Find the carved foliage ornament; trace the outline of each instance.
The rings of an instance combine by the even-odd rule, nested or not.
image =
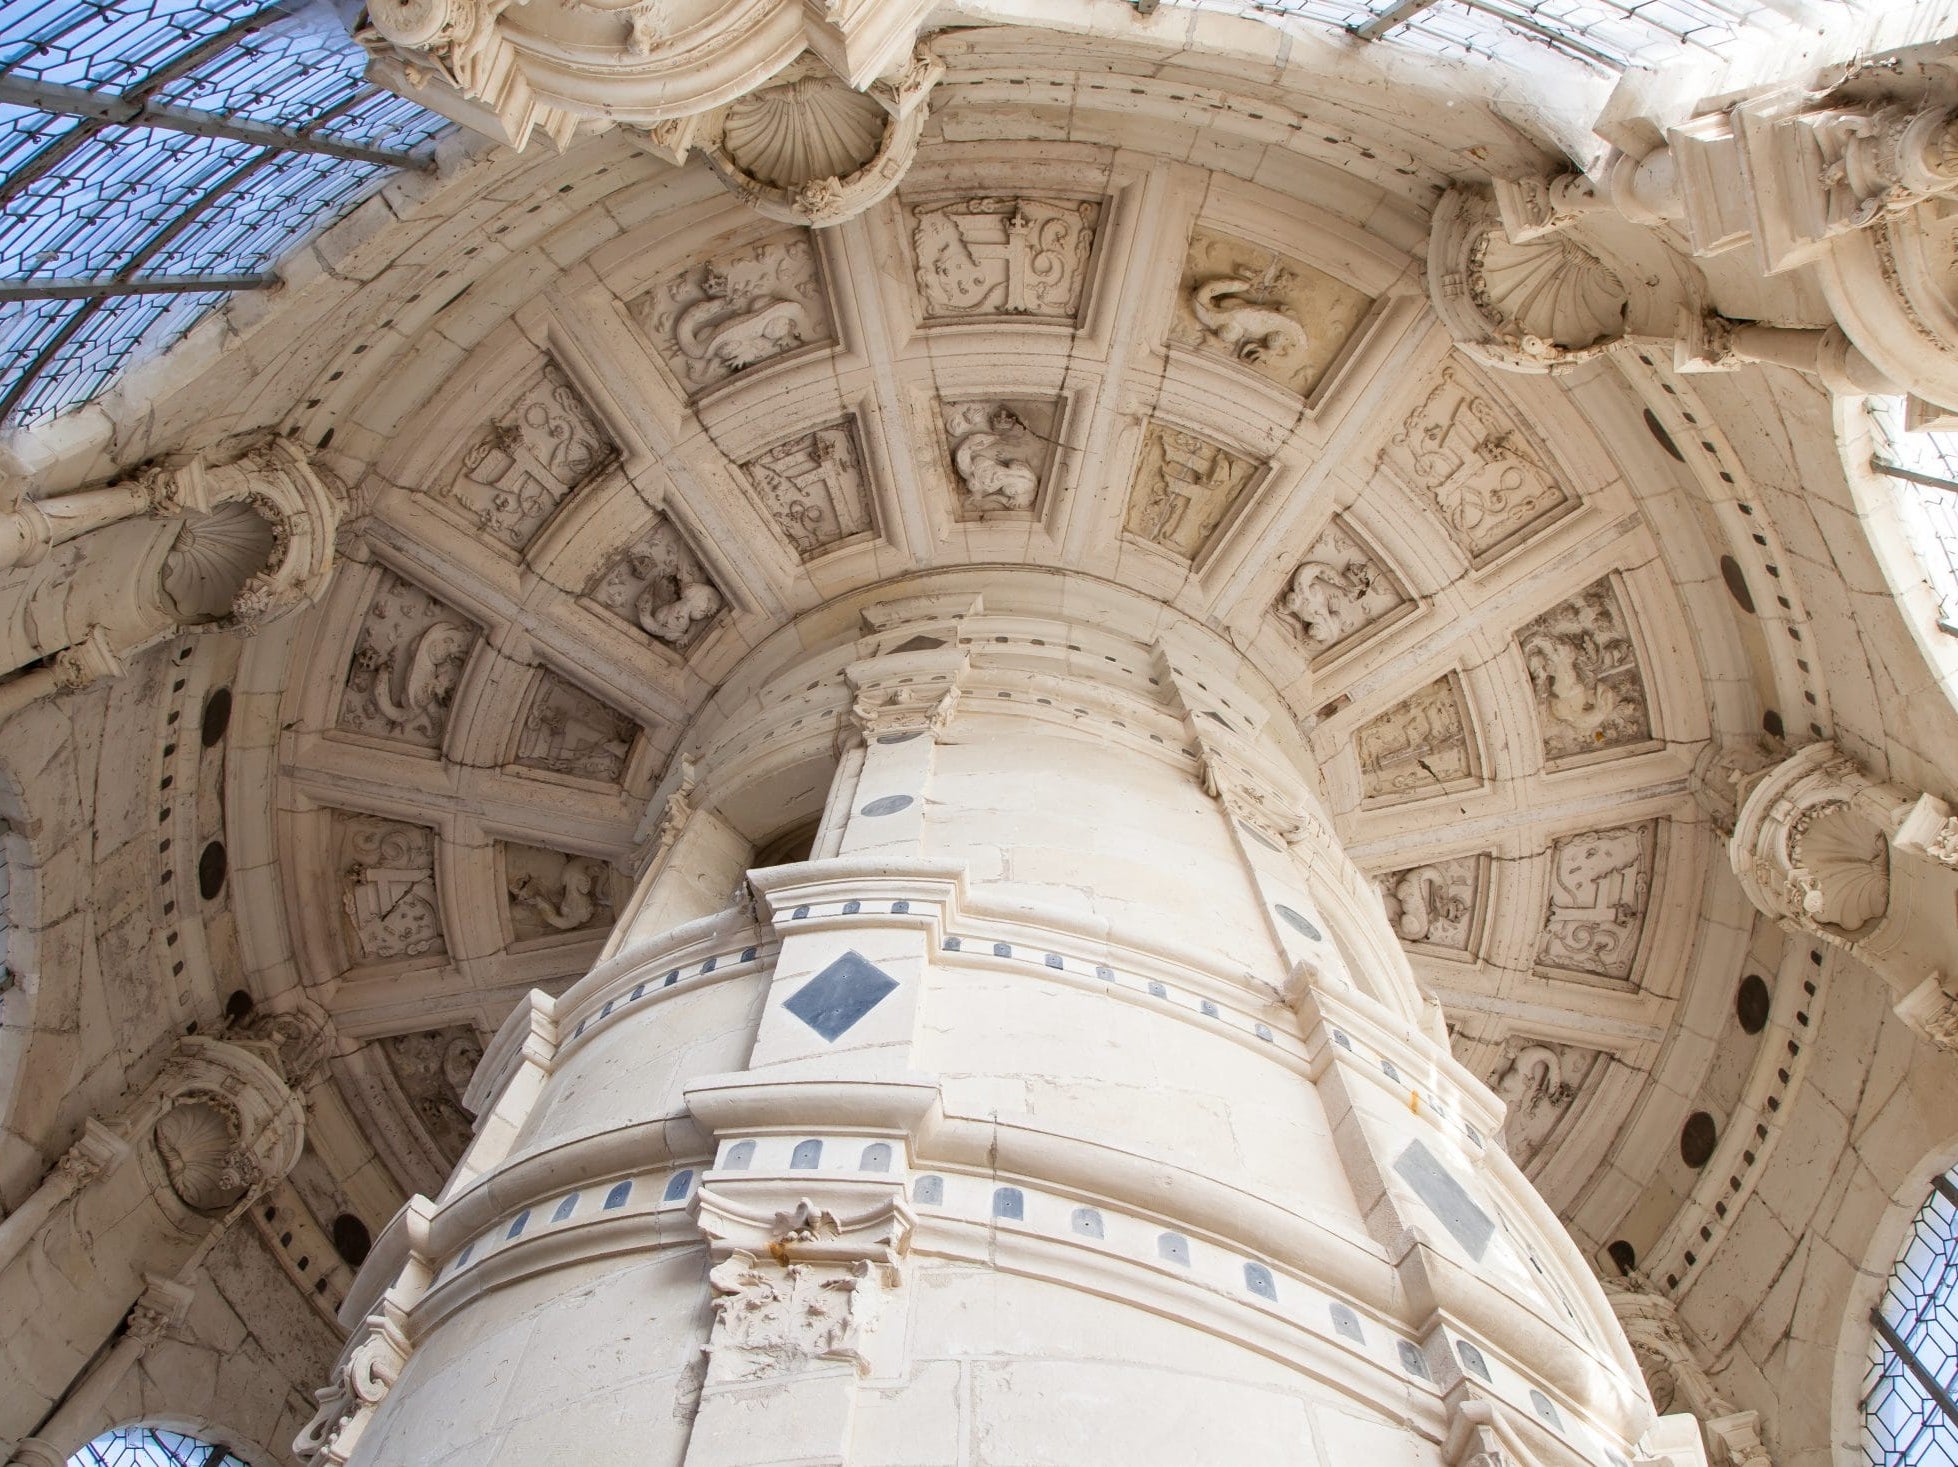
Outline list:
[[[654,342],[671,353],[685,386],[695,392],[780,355],[833,340],[830,314],[813,246],[807,234],[796,232],[718,255],[640,296],[629,311]]]
[[[1476,565],[1482,564],[1544,525],[1573,499],[1508,413],[1452,365],[1398,428],[1380,455],[1380,462],[1436,506],[1449,532]]]
[[[917,278],[927,321],[1002,316],[1058,321],[1076,321],[1083,305],[1090,257],[1102,207],[1096,202],[1016,197],[986,197],[914,206],[912,212]]]

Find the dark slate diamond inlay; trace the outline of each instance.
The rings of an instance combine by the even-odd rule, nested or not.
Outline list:
[[[827,1041],[834,1042],[898,987],[898,982],[854,950],[849,950],[818,973],[786,1000],[785,1007]]]
[[[1414,1139],[1394,1163],[1395,1169],[1474,1260],[1480,1261],[1495,1229],[1495,1223],[1477,1203],[1466,1188],[1419,1139]]]

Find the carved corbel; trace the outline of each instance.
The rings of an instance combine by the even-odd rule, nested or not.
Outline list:
[[[344,1348],[331,1382],[315,1392],[316,1412],[292,1443],[293,1455],[315,1467],[342,1467],[349,1461],[375,1411],[389,1393],[412,1350],[403,1328],[406,1311],[385,1304],[363,1320]]]
[[[1870,967],[1890,988],[1900,1016],[1934,1042],[1951,1048],[1958,1028],[1940,975],[1958,973],[1958,935],[1948,917],[1958,893],[1958,865],[1947,854],[1958,842],[1958,823],[1944,800],[1879,782],[1828,742],[1810,746],[1750,780],[1730,840],[1730,861],[1751,901],[1786,927],[1847,951]]]
[[[903,735],[926,734],[935,738],[948,727],[957,710],[970,657],[955,645],[908,652],[896,651],[850,664],[845,672],[854,695],[848,717],[848,728],[866,744],[878,740],[895,743]]]

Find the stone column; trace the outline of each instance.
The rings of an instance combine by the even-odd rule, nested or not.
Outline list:
[[[171,1281],[187,1275],[228,1225],[293,1167],[303,1145],[304,1109],[273,1065],[246,1047],[199,1036],[182,1039],[135,1103],[113,1122],[91,1127],[0,1235],[0,1372],[13,1383],[0,1416],[0,1451],[9,1451],[27,1436],[60,1442],[60,1422],[88,1418],[87,1400],[112,1388],[108,1362],[125,1371],[183,1298]],[[89,1367],[127,1314],[131,1325],[108,1356]]]
[[[1730,859],[1744,889],[1758,908],[1791,930],[1843,949],[1865,963],[1890,990],[1897,1011],[1920,1034],[1943,1047],[1958,1049],[1958,1001],[1945,987],[1958,979],[1958,833],[1958,820],[1943,799],[1880,782],[1831,742],[1810,745],[1743,784],[1744,796],[1730,841]]]
[[[418,1199],[382,1240],[347,1305],[378,1363],[322,1394],[322,1418],[295,1446],[318,1462],[515,1464],[554,1459],[711,1467],[1067,1463],[1071,1467],[1502,1460],[1629,1467],[1652,1417],[1637,1366],[1597,1282],[1500,1146],[1501,1104],[1450,1057],[1370,885],[1338,846],[1286,707],[1225,642],[1124,591],[1049,574],[948,575],[824,610],[757,651],[689,730],[691,825],[710,814],[758,845],[825,808],[811,861],[750,871],[748,897],[659,931],[635,919],[663,899],[657,867],[599,967],[564,994],[519,1006],[470,1090],[491,1118],[439,1204]]]

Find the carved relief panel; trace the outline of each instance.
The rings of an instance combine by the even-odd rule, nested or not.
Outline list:
[[[523,550],[559,503],[616,459],[618,447],[557,365],[548,362],[528,382],[512,404],[492,420],[462,454],[449,476],[446,495],[484,530],[511,550]]]
[[[1366,294],[1292,257],[1200,228],[1193,231],[1169,340],[1208,354],[1224,357],[1295,393],[1308,397],[1325,377],[1374,303]]]
[[[1136,473],[1130,490],[1124,524],[1126,532],[1186,559],[1195,559],[1244,494],[1261,467],[1197,435],[1151,421],[1145,433]]]
[[[1456,677],[1449,675],[1430,684],[1362,726],[1355,735],[1365,799],[1370,803],[1393,803],[1461,789],[1480,781],[1480,770],[1465,699]]]
[[[592,929],[609,929],[614,919],[617,896],[612,868],[602,860],[513,843],[503,843],[501,849],[509,917],[516,940],[523,941]]]
[[[1659,822],[1655,821],[1578,833],[1555,840],[1550,855],[1550,883],[1545,927],[1538,941],[1538,965],[1580,977],[1630,982],[1635,967],[1656,868]]]
[[[1413,602],[1387,566],[1334,520],[1315,539],[1280,595],[1276,609],[1283,620],[1303,637],[1314,658],[1331,651]]]
[[[1390,438],[1377,460],[1437,508],[1448,532],[1478,567],[1541,528],[1576,502],[1536,448],[1530,443],[1506,410],[1456,367],[1451,365]]]
[[[436,1151],[453,1167],[461,1158],[473,1135],[473,1119],[461,1102],[482,1055],[482,1042],[473,1028],[464,1024],[447,1028],[387,1037],[377,1041],[395,1080]]]
[[[1480,935],[1489,864],[1487,855],[1467,855],[1391,872],[1376,878],[1390,923],[1403,943],[1455,958],[1473,958]]]
[[[1594,1074],[1602,1074],[1604,1055],[1590,1048],[1517,1038],[1505,1045],[1503,1063],[1489,1083],[1508,1108],[1502,1139],[1518,1167],[1527,1167],[1570,1113]]]
[[[1607,576],[1526,624],[1516,635],[1529,670],[1546,760],[1552,767],[1592,754],[1644,743],[1653,737],[1647,695],[1636,651],[1616,589]]]
[[[682,653],[697,642],[724,607],[724,597],[675,526],[663,516],[656,516],[654,525],[606,568],[586,594],[617,617]]]
[[[388,571],[384,573],[367,607],[341,698],[338,727],[432,749],[440,749],[455,689],[479,634],[475,625],[428,593]]]
[[[335,867],[340,873],[343,918],[348,949],[357,961],[375,962],[443,953],[444,937],[435,878],[435,832],[427,827],[370,816],[335,812],[332,833]]]
[[[630,315],[673,366],[688,394],[696,393],[749,368],[803,348],[833,342],[832,319],[815,250],[808,232],[796,229],[741,249],[726,250],[653,288],[630,303]]]
[[[1058,402],[1015,400],[976,401],[941,404],[941,414],[961,518],[975,519],[1002,514],[1035,512],[1053,458],[1060,411]]]
[[[844,420],[777,445],[741,466],[765,512],[804,560],[874,528],[865,468],[852,421]]]
[[[1006,316],[1055,322],[1077,322],[1084,304],[1090,263],[1102,206],[1097,202],[1040,198],[984,197],[915,205],[910,209],[917,280],[927,323]]]
[[[613,785],[620,783],[638,731],[635,721],[548,670],[540,675],[519,734],[515,762],[521,766]]]

